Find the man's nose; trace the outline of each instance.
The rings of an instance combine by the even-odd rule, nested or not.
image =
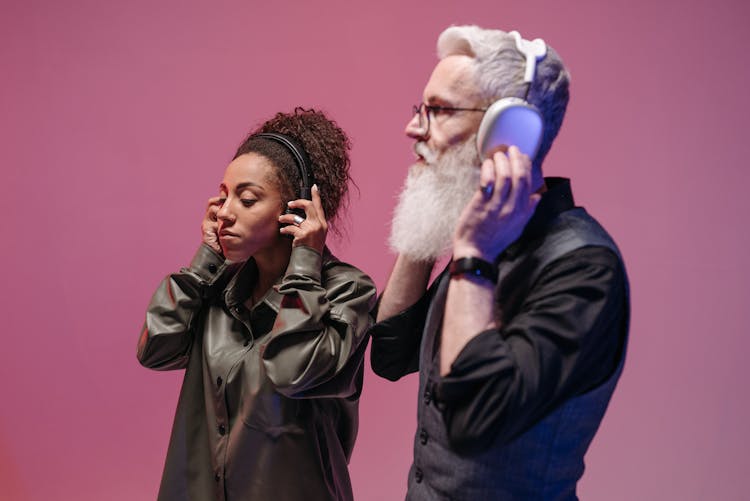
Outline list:
[[[428,130],[424,127],[420,126],[420,118],[418,113],[415,113],[407,124],[405,130],[405,134],[409,137],[413,139],[420,140],[424,140],[428,139]]]

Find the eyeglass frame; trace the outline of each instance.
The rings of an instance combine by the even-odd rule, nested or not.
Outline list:
[[[436,112],[453,111],[465,111],[486,112],[488,108],[473,108],[453,107],[437,105],[430,105],[423,103],[412,106],[413,115],[418,115],[419,125],[420,129],[424,129],[424,134],[428,133],[430,129],[430,121],[431,123],[430,115]],[[423,127],[422,122],[422,110],[425,109],[424,116],[426,119],[426,127]]]

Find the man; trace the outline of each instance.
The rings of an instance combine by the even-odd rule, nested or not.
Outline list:
[[[447,28],[438,39],[438,61],[405,133],[415,141],[416,162],[410,170],[393,219],[391,245],[399,253],[377,311],[378,324],[373,327],[372,365],[375,372],[391,381],[420,370],[418,424],[406,498],[416,500],[463,499],[576,499],[576,484],[584,470],[583,458],[603,416],[622,368],[627,337],[629,306],[626,275],[617,247],[602,227],[581,208],[575,207],[568,179],[542,177],[542,162],[559,130],[568,100],[568,73],[555,51],[547,46],[546,56],[536,63],[536,74],[530,87],[523,83],[527,60],[511,34],[468,26]],[[523,96],[541,112],[544,126],[541,144],[533,162],[513,145],[480,162],[476,144],[477,130],[486,108],[498,98]],[[451,265],[427,288],[435,261],[447,251],[452,253]]]

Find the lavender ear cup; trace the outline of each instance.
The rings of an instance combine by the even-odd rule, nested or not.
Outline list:
[[[533,160],[540,146],[543,129],[543,123],[541,115],[537,109],[522,99],[514,97],[507,97],[494,102],[485,113],[479,127],[477,137],[477,148],[482,160],[499,147],[503,146],[507,147],[514,145],[523,153]]]

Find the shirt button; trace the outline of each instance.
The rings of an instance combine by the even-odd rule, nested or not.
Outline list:
[[[421,469],[420,468],[416,468],[415,473],[415,480],[417,483],[421,483],[423,479],[423,473]]]
[[[218,482],[221,480],[221,477],[219,473],[216,473],[214,477],[215,481]]]
[[[222,385],[223,381],[221,377],[219,376],[216,381],[217,385],[218,386],[220,387]]]
[[[222,424],[223,425],[219,425],[218,430],[220,435],[225,435],[226,431],[226,429],[224,425]]]
[[[209,264],[208,267],[209,272],[214,273],[216,273],[217,269],[218,269],[216,265],[212,263],[213,264]]]
[[[427,434],[426,430],[422,429],[420,432],[419,436],[421,444],[424,445],[427,443],[428,439],[428,432]]]

